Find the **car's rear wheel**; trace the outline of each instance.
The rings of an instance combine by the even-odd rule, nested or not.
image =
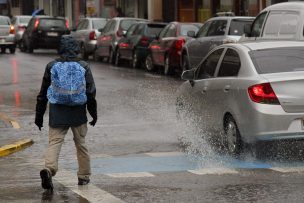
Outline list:
[[[189,64],[189,60],[185,52],[182,56],[182,61],[183,59],[182,64],[182,71],[184,71],[189,70],[190,66]]]
[[[27,49],[24,39],[23,41],[22,39],[21,43],[22,45],[20,47],[21,52],[25,52]]]
[[[13,46],[9,48],[10,53],[13,54],[15,53],[16,49],[16,48],[17,47]]]
[[[88,60],[88,54],[87,54],[84,46],[82,43],[80,50],[82,59],[87,60]]]
[[[115,57],[115,66],[117,66],[117,68],[120,64],[120,54],[118,49]]]
[[[165,75],[168,75],[172,73],[172,67],[170,67],[170,60],[168,55],[165,56],[164,72]]]
[[[225,120],[224,130],[225,132],[226,144],[228,152],[230,155],[237,156],[242,152],[242,141],[240,133],[236,123],[232,116],[227,116]]]
[[[114,53],[112,49],[113,48],[110,48],[108,60],[108,64],[109,63],[113,64],[114,62]]]
[[[132,61],[132,68],[138,68],[139,64],[138,63],[138,57],[137,52],[135,49],[133,54]]]
[[[149,55],[147,56],[145,62],[145,66],[146,70],[151,71],[153,71],[155,68],[153,63],[151,54],[147,54]]]

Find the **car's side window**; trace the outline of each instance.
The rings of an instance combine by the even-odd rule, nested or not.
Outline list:
[[[84,21],[80,21],[77,27],[77,30],[82,30],[83,28]]]
[[[139,35],[141,33],[143,26],[143,24],[138,24],[138,26],[136,26],[135,31],[134,29],[133,35]]]
[[[127,35],[128,38],[130,36],[133,35],[134,32],[138,26],[137,24],[134,24],[131,26],[130,27],[128,30],[126,35]]]
[[[164,37],[170,26],[170,24],[168,25],[160,32],[159,37],[160,39]]]
[[[176,37],[177,28],[176,27],[174,24],[171,24],[171,25],[168,30],[168,31],[165,35],[164,37]]]
[[[203,37],[207,36],[208,31],[210,26],[212,22],[210,21],[208,22],[207,22],[202,26],[197,35],[197,37]]]
[[[116,23],[116,21],[113,21],[109,30],[110,31],[115,31]]]
[[[85,20],[83,25],[83,29],[88,29],[89,24],[88,20]]]
[[[241,66],[241,63],[240,58],[238,54],[235,50],[231,49],[228,49],[226,52],[219,69],[218,77],[233,77],[237,76]]]
[[[196,79],[198,80],[206,78],[214,77],[214,75],[216,68],[221,56],[224,49],[222,48],[223,49],[218,49],[216,50],[207,57],[199,67],[197,74],[197,75]]]
[[[217,36],[224,35],[226,30],[227,22],[227,20],[215,20],[217,21],[213,21],[209,29],[207,36]]]
[[[111,25],[113,21],[111,20],[112,21],[108,21],[103,30],[104,33],[108,32],[110,29]]]
[[[253,23],[251,37],[259,37],[261,33],[263,24],[266,16],[267,14],[267,12],[265,12],[256,17],[255,21]]]

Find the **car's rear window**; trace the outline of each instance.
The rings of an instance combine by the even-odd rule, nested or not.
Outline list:
[[[229,35],[233,35],[242,36],[244,33],[244,26],[247,24],[251,25],[253,20],[237,19],[233,19],[231,22],[229,31]]]
[[[199,26],[197,25],[186,24],[182,24],[180,28],[180,34],[183,36],[187,36],[188,31],[195,31],[196,34],[199,29]]]
[[[99,29],[104,28],[104,27],[107,22],[106,20],[92,20],[93,29]]]
[[[149,36],[156,36],[154,35],[158,36],[159,34],[163,29],[166,25],[165,24],[161,25],[163,24],[149,24],[147,27],[146,34]]]
[[[287,47],[283,48],[278,48],[259,50],[250,51],[249,53],[257,71],[260,74],[274,73],[285,72],[291,72],[304,71],[304,47]]]
[[[20,20],[20,23],[27,24],[28,24],[29,20],[30,22],[31,17],[26,18],[25,16],[24,18],[20,18],[19,22]]]
[[[49,28],[53,27],[66,28],[65,21],[66,20],[60,19],[40,19],[40,21],[39,26],[42,27]]]
[[[10,22],[8,18],[0,18],[0,25],[10,25]]]
[[[120,29],[124,30],[128,30],[131,25],[137,22],[140,22],[138,20],[134,20],[130,19],[128,20],[122,20],[120,24]]]

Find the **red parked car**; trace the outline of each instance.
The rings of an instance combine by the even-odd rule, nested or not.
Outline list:
[[[186,34],[190,31],[194,31],[196,33],[203,24],[197,23],[190,23],[172,22],[166,26],[155,40],[150,43],[149,49],[149,53],[146,58],[145,62],[145,66],[148,71],[153,71],[155,68],[155,66],[161,66],[164,70],[164,74],[167,75],[174,72],[179,71],[181,72],[180,61],[182,46],[189,38]]]

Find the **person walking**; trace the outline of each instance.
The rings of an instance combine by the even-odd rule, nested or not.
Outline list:
[[[78,185],[85,185],[89,183],[91,173],[89,153],[85,142],[85,138],[87,133],[87,118],[86,111],[87,109],[92,118],[90,125],[94,126],[97,121],[97,103],[95,97],[96,93],[96,89],[93,77],[88,63],[77,58],[80,51],[78,44],[74,38],[70,36],[63,36],[61,39],[59,53],[61,57],[47,64],[43,78],[41,88],[37,98],[35,122],[40,131],[43,126],[43,117],[47,107],[47,103],[49,103],[49,142],[45,157],[45,168],[40,171],[41,182],[42,188],[53,190],[52,176],[54,176],[58,170],[58,160],[60,152],[65,136],[71,127],[76,148],[79,169],[77,174],[78,178]]]

